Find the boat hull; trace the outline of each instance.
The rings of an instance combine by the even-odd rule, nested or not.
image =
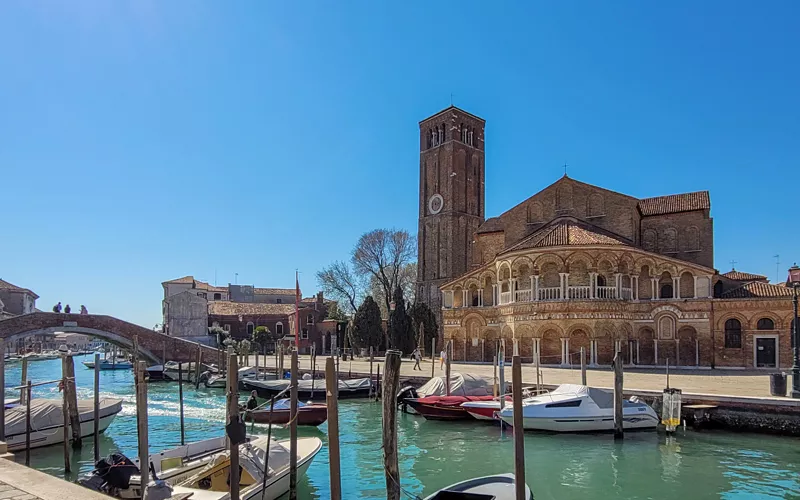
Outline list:
[[[36,431],[31,430],[30,449],[49,446],[63,443],[64,439],[63,430],[63,425],[60,426],[50,427]],[[24,433],[6,436],[6,442],[8,451],[13,452],[24,450],[26,446],[26,436]],[[94,431],[94,418],[80,422],[81,437],[85,438],[93,435]],[[100,418],[99,432],[103,433],[121,410],[121,405],[119,409]]]
[[[253,422],[267,424],[285,425],[289,423],[290,419],[290,410],[273,410],[271,416],[269,408],[247,412],[245,418],[246,422]],[[327,409],[326,405],[313,404],[304,406],[298,409],[297,420],[297,425],[312,426],[319,426],[327,420]]]
[[[458,396],[450,396],[438,397],[434,396],[425,398],[407,399],[406,402],[412,409],[427,419],[432,420],[454,420],[471,419],[472,417],[462,403],[473,401],[485,401],[493,399],[492,396],[470,396],[466,397]]]
[[[250,391],[255,390],[258,396],[263,399],[269,399],[281,393],[283,389],[267,387],[247,380],[241,381],[244,386],[245,390]],[[325,380],[319,380],[319,387],[315,387],[313,391],[309,390],[298,390],[298,399],[306,401],[323,401],[326,399]],[[365,398],[369,397],[370,391],[369,387],[350,390],[343,390],[340,388],[338,392],[338,399]]]
[[[492,498],[498,500],[512,500],[517,498],[516,493],[516,487],[513,474],[501,474],[493,476],[489,476],[471,479],[454,484],[442,489],[427,497],[423,500],[437,500],[440,498],[452,498],[452,493],[459,493],[467,495],[475,495],[475,498]],[[529,488],[526,484],[524,496],[525,500],[533,500],[533,495]]]
[[[523,429],[528,430],[536,430],[554,432],[597,432],[612,431],[614,427],[613,414],[609,415],[587,416],[532,417],[523,417]],[[659,422],[657,417],[646,413],[633,414],[626,412],[623,416],[623,430],[650,429],[656,428]],[[501,415],[502,420],[513,427],[513,412],[507,416]]]

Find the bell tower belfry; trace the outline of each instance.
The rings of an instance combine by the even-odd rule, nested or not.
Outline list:
[[[441,300],[440,285],[468,271],[471,267],[474,235],[485,217],[484,152],[484,120],[454,106],[450,106],[420,122],[420,180],[419,197],[417,298],[427,303],[440,319]]]

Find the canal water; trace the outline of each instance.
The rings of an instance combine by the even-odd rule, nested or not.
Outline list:
[[[615,443],[610,435],[571,435],[525,434],[526,477],[536,499],[707,499],[800,499],[800,438],[721,432],[686,432],[669,439],[663,434],[652,432],[628,433],[622,443]],[[513,471],[513,444],[510,432],[503,432],[496,426],[466,421],[462,423],[429,422],[420,417],[402,414],[398,417],[401,483],[407,494],[423,496],[454,482],[473,477]],[[343,493],[346,500],[386,498],[382,468],[380,405],[376,403],[344,400],[340,404]],[[122,397],[125,407],[101,438],[101,456],[117,450],[131,457],[137,454],[136,422],[132,373],[128,371],[101,371],[101,395]],[[176,383],[148,384],[150,452],[179,445],[180,437]],[[187,442],[223,435],[224,399],[222,390],[195,389],[187,384],[184,388]],[[300,484],[300,499],[329,499],[328,452],[324,446]],[[60,446],[32,450],[31,466],[63,478],[63,458]],[[29,377],[33,382],[61,378],[60,359],[29,363]],[[86,358],[75,358],[79,398],[92,398],[93,373],[79,363]],[[91,471],[93,454],[91,437],[73,457],[73,469]],[[6,387],[19,385],[21,367],[17,364],[6,367]],[[61,398],[56,386],[35,387],[34,397]],[[300,436],[316,436],[326,441],[326,425],[316,428],[300,428]],[[287,429],[272,430],[279,439],[289,438]],[[266,433],[266,427],[256,426],[255,433]],[[5,397],[19,397],[8,389]],[[24,461],[24,453],[19,453],[16,460]]]

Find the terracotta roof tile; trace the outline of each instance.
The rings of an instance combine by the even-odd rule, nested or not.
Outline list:
[[[32,291],[28,289],[16,286],[4,280],[0,279],[0,289],[5,290],[28,293],[32,295],[36,298],[40,297]]]
[[[793,293],[791,289],[786,287],[767,283],[762,281],[753,281],[722,294],[721,298],[727,299],[732,298],[772,298],[791,297]]]
[[[629,243],[620,238],[605,234],[598,228],[569,219],[563,219],[541,229],[519,243],[507,249],[506,252],[516,250],[531,248],[539,248],[556,246],[579,245],[629,245]]]
[[[710,209],[710,199],[708,191],[695,192],[649,198],[640,200],[638,205],[642,216],[650,216],[667,214],[706,209]]]
[[[293,288],[255,288],[254,291],[255,294],[264,295],[289,295],[294,296],[297,291]]]
[[[768,281],[768,278],[766,276],[748,273],[737,271],[732,269],[732,270],[728,272],[721,275],[727,278],[738,281]]]
[[[294,313],[295,309],[295,304],[278,304],[256,303],[244,303],[225,301],[218,301],[209,303],[208,308],[208,315],[289,315]]]
[[[504,227],[502,221],[499,217],[492,217],[483,222],[479,227],[477,231],[479,233],[483,233],[503,231]]]
[[[195,281],[194,280],[193,276],[189,275],[190,276],[186,276],[179,278],[163,282],[163,284],[191,284]]]

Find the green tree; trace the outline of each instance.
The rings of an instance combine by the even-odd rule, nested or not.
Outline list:
[[[271,333],[269,329],[265,326],[259,326],[254,329],[251,337],[251,341],[254,346],[261,351],[262,355],[266,353],[266,348],[267,344],[271,342]]]
[[[438,325],[435,314],[424,302],[415,302],[411,308],[409,313],[411,317],[413,329],[415,333],[415,340],[418,346],[426,352],[430,348],[432,339],[438,337]]]
[[[216,344],[218,348],[222,347],[224,345],[224,341],[229,337],[229,333],[225,331],[222,327],[216,325],[208,328],[208,334],[215,336]]]
[[[360,307],[356,311],[353,322],[353,327],[349,329],[349,338],[350,346],[354,348],[365,348],[372,347],[377,349],[380,345],[383,339],[382,321],[379,306],[371,296],[367,296]]]
[[[392,298],[392,302],[394,302],[394,310],[390,312],[389,321],[389,347],[393,349],[397,349],[406,354],[410,353],[415,348],[415,341],[413,332],[411,319],[406,308],[402,290],[400,286],[396,286]]]

